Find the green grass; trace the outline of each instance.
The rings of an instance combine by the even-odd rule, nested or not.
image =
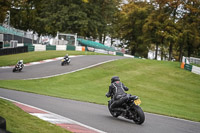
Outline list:
[[[108,63],[88,69],[73,73],[65,75],[50,78],[46,79],[28,80],[0,80],[0,87],[41,94],[46,95],[90,102],[101,104],[107,104],[108,99],[104,96],[108,90],[108,86],[110,85],[110,78],[115,75],[120,76],[122,82],[130,89],[128,93],[135,95],[137,95],[141,98],[142,102],[141,106],[144,111],[176,117],[187,119],[195,121],[200,121],[200,79],[200,75],[197,75],[183,69],[180,69],[180,63],[176,62],[157,61],[151,60],[131,59],[129,58]]]
[[[43,51],[33,52],[23,53],[12,55],[8,55],[0,56],[0,66],[4,66],[15,65],[17,62],[18,61],[22,59],[23,59],[25,64],[26,63],[37,61],[40,61],[46,59],[50,59],[58,57],[63,57],[67,54],[72,55],[103,55],[99,53],[90,52],[74,51],[57,51],[51,50],[49,51]]]
[[[198,64],[190,63],[190,64],[195,66],[200,67],[200,64]]]
[[[7,130],[13,133],[30,133],[28,132],[35,133],[69,133],[69,132],[62,128],[48,122],[42,120],[34,116],[30,115],[19,108],[10,102],[0,99],[0,116],[6,119],[6,122]]]

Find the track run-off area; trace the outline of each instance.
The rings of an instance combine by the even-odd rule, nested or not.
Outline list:
[[[19,73],[20,72],[13,73],[12,70],[15,67],[0,67],[0,80],[20,79],[35,79],[46,78],[61,75],[81,70],[88,68],[93,67],[96,65],[98,65],[115,60],[124,58],[126,57],[118,56],[105,56],[93,55],[91,56],[76,56],[70,57],[71,59],[72,57],[71,62],[69,65],[65,66],[61,66],[61,59],[50,62],[42,63],[43,62],[34,64],[36,65],[31,65],[25,66],[21,72]]]
[[[44,110],[46,110],[55,114],[65,117],[93,128],[103,132],[114,133],[169,133],[196,133],[200,131],[200,123],[176,118],[159,115],[149,113],[145,113],[146,120],[142,125],[138,125],[131,121],[125,119],[121,117],[117,118],[112,117],[109,112],[107,106],[84,102],[65,99],[47,96],[24,92],[4,89],[0,89],[0,97],[6,98]],[[0,68],[0,80],[21,79],[33,79],[46,78],[74,72],[99,65],[107,62],[125,58],[126,57],[118,56],[91,55],[89,56],[82,56],[72,57],[70,65],[66,66],[61,66],[61,61],[57,60],[50,62],[27,66],[26,65],[20,74],[19,72],[13,73],[11,68]]]

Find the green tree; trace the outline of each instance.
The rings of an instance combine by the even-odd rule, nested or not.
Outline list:
[[[118,8],[117,8],[120,2],[120,0],[89,0],[89,1],[86,6],[85,11],[87,15],[88,23],[87,29],[88,27],[88,29],[86,33],[86,37],[91,37],[95,39],[99,39],[100,42],[103,43],[105,42],[105,37],[107,36],[111,36],[110,33],[111,31],[112,33],[112,26],[115,13],[118,11]]]
[[[187,11],[183,17],[182,21],[183,25],[183,28],[186,32],[187,31],[186,37],[187,39],[187,45],[186,47],[187,51],[187,55],[188,57],[193,56],[197,56],[199,51],[200,45],[200,1],[196,0],[189,0],[191,1],[186,1],[184,8]]]
[[[0,23],[3,23],[5,19],[7,11],[9,11],[12,4],[12,0],[0,0],[0,11],[1,9],[0,14]]]
[[[149,40],[149,43],[152,43],[156,45],[156,52],[155,59],[157,59],[157,55],[159,47],[160,47],[161,51],[161,54],[162,58],[165,50],[166,49],[162,49],[168,47],[169,55],[168,53],[169,57],[168,60],[171,60],[173,51],[173,44],[175,44],[177,40],[178,31],[176,22],[177,20],[178,13],[177,12],[178,7],[180,3],[172,3],[175,1],[170,0],[158,1],[160,0],[156,0],[151,3],[153,6],[154,4],[154,10],[151,14],[147,19],[145,24],[143,28],[145,39]]]
[[[164,13],[164,4],[162,3],[157,3],[159,4],[150,3],[155,6],[153,11],[151,13],[146,20],[146,21],[143,27],[143,31],[145,38],[146,42],[148,42],[150,44],[155,44],[156,46],[155,59],[157,59],[158,52],[159,46],[164,45],[164,39],[167,34],[165,30],[163,29],[164,25],[163,25],[166,19],[168,19],[168,15]]]
[[[34,25],[35,21],[36,14],[35,3],[39,1],[37,0],[18,0],[20,1],[15,1],[14,5],[12,6],[10,10],[11,12],[11,25],[16,28],[23,30],[32,30]]]
[[[147,54],[148,50],[146,45],[144,45],[144,41],[142,28],[145,23],[145,19],[147,18],[150,13],[153,7],[146,2],[131,2],[128,4],[123,5],[120,12],[119,11],[117,22],[118,20],[118,28],[116,29],[118,33],[118,37],[123,41],[125,45],[127,45],[130,50],[131,50],[131,54],[134,55],[138,56],[140,55],[146,57],[147,57]]]

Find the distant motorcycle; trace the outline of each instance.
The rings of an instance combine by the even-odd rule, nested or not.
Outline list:
[[[14,68],[13,67],[13,72],[19,71],[19,72],[23,69],[24,65],[22,64],[16,64]]]
[[[136,124],[142,124],[144,122],[145,118],[145,116],[143,111],[139,106],[141,103],[141,101],[136,95],[135,98],[131,98],[129,97],[134,97],[129,94],[127,94],[128,99],[125,103],[124,102],[120,108],[125,109],[126,111],[126,113],[122,112],[121,112],[118,110],[116,111],[112,109],[110,109],[110,105],[112,104],[112,100],[109,100],[108,103],[108,108],[112,116],[115,117],[121,116],[127,119],[133,120]]]
[[[61,66],[63,66],[67,64],[68,66],[70,64],[71,60],[68,56],[67,58],[63,58],[61,61]]]

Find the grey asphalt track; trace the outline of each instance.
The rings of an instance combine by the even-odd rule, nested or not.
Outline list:
[[[49,111],[82,123],[91,127],[110,133],[200,133],[200,123],[179,119],[158,115],[147,113],[145,113],[146,119],[143,125],[138,125],[131,121],[120,117],[118,118],[113,118],[108,111],[107,106],[70,100],[41,95],[11,90],[3,89],[0,88],[0,96],[21,102],[30,105]],[[12,68],[0,69],[0,79],[18,79],[35,78],[54,75],[69,72],[102,62],[114,59],[120,59],[125,57],[115,56],[100,56],[96,55],[94,56],[85,56],[77,57],[73,58],[71,64],[68,66],[61,66],[60,61],[56,61],[37,65],[29,66],[25,67],[21,73],[13,73]]]
[[[21,102],[30,105],[43,109],[74,120],[82,123],[91,127],[93,127],[102,131],[110,133],[199,133],[200,129],[200,123],[168,117],[147,113],[145,113],[146,119],[143,125],[138,125],[129,120],[120,117],[116,118],[111,117],[107,108],[107,106],[103,105],[99,105],[91,103],[88,103],[64,99],[41,95],[11,90],[3,89],[0,88],[0,96]]]
[[[120,56],[116,56],[98,55],[90,55],[88,56],[82,56],[71,58],[71,62],[70,64],[65,66],[61,66],[61,61],[56,61],[29,66],[25,66],[23,70],[21,72],[17,72],[13,73],[12,70],[14,68],[0,68],[0,80],[17,79],[25,79],[36,78],[40,78],[48,76],[60,74],[69,72],[86,67],[97,64],[98,63],[107,61],[115,59],[121,59],[126,57]]]

